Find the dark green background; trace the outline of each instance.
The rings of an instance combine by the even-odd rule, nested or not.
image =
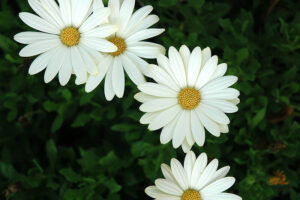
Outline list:
[[[127,79],[125,98],[107,102],[104,97],[102,84],[94,93],[86,94],[83,86],[74,86],[74,79],[65,87],[59,86],[57,79],[46,85],[43,81],[43,73],[31,77],[26,73],[33,58],[27,59],[18,57],[18,52],[23,46],[13,41],[13,34],[30,29],[19,20],[18,15],[19,11],[31,11],[26,0],[0,0],[0,158],[0,199],[29,200],[41,199],[46,200],[114,200],[123,199],[128,200],[149,199],[144,193],[144,188],[152,184],[155,179],[161,177],[160,164],[164,162],[169,164],[171,158],[176,157],[183,161],[184,154],[181,149],[175,151],[170,144],[159,145],[159,132],[152,133],[147,131],[147,127],[139,124],[139,119],[142,114],[138,109],[139,105],[133,98],[138,89]],[[241,100],[239,113],[231,114],[230,134],[224,134],[219,138],[208,136],[204,148],[192,147],[196,153],[207,152],[210,158],[219,158],[220,166],[231,165],[230,175],[236,177],[237,183],[229,191],[239,194],[245,200],[300,200],[300,173],[300,98],[299,94],[300,84],[299,54],[300,44],[300,2],[289,0],[225,0],[214,1],[208,0],[139,0],[136,7],[149,4],[154,6],[154,12],[161,17],[158,27],[165,27],[167,31],[155,40],[167,47],[172,45],[178,47],[185,44],[192,48],[210,46],[213,53],[219,56],[222,62],[228,63],[228,74],[233,74],[239,77],[239,82],[234,86],[241,91]],[[276,170],[283,170],[290,184],[274,186],[267,183]],[[276,144],[285,144],[286,148],[276,150]],[[10,191],[10,195],[5,195],[5,191]]]

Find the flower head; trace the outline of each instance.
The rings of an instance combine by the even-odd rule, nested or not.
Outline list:
[[[151,83],[149,82],[138,85],[141,92],[135,95],[135,98],[142,103],[140,110],[147,113],[139,120],[143,124],[149,124],[148,128],[151,130],[157,130],[162,128],[161,137],[161,143],[165,144],[172,140],[174,148],[181,146],[185,152],[189,151],[192,146],[195,142],[200,146],[204,146],[205,136],[205,129],[213,135],[219,137],[221,133],[227,133],[230,120],[225,113],[235,113],[238,109],[236,105],[239,103],[239,91],[229,87],[237,81],[237,77],[233,76],[224,76],[227,69],[227,64],[218,64],[218,56],[211,56],[211,50],[207,48],[201,51],[200,47],[195,48],[191,53],[186,46],[181,46],[179,53],[173,46],[169,50],[169,59],[161,54],[157,60],[159,66],[151,65],[149,67],[150,74],[157,83]]]
[[[40,32],[23,32],[15,35],[14,39],[19,42],[28,45],[20,51],[20,56],[25,57],[29,57],[39,55],[33,62],[28,70],[30,75],[36,74],[46,69],[44,77],[46,83],[50,82],[58,74],[61,85],[66,85],[70,79],[73,72],[76,76],[76,83],[81,84],[86,82],[88,75],[99,74],[96,64],[95,58],[101,59],[103,57],[97,52],[114,52],[118,49],[113,43],[104,39],[116,32],[117,28],[115,25],[109,25],[105,24],[111,12],[109,8],[99,7],[92,13],[92,5],[93,0],[59,0],[59,5],[53,0],[29,0],[28,2],[37,15],[25,12],[20,13],[20,17],[23,22],[29,26]]]
[[[150,186],[145,189],[146,194],[155,199],[194,200],[212,200],[216,199],[221,200],[241,200],[242,198],[234,194],[228,193],[223,192],[231,187],[235,182],[235,178],[231,177],[226,177],[230,169],[229,165],[218,170],[218,161],[219,160],[215,159],[208,164],[207,154],[203,153],[197,158],[193,152],[189,152],[185,157],[184,166],[176,159],[171,159],[171,167],[165,164],[161,164],[161,169],[165,179],[157,179],[155,182],[155,186]]]
[[[150,42],[145,42],[144,40],[154,37],[164,32],[164,29],[153,28],[149,28],[160,20],[157,15],[149,15],[153,9],[151,6],[146,6],[141,8],[134,12],[135,0],[126,0],[122,1],[118,0],[109,0],[108,5],[112,12],[109,18],[109,23],[114,24],[118,26],[118,31],[107,39],[117,47],[116,51],[105,54],[105,58],[99,63],[98,67],[99,73],[95,75],[91,75],[87,81],[85,88],[87,92],[90,92],[96,88],[102,81],[105,77],[105,95],[107,100],[112,100],[116,96],[120,98],[123,97],[125,86],[125,77],[124,70],[132,81],[136,84],[140,84],[145,82],[144,75],[149,75],[148,68],[148,63],[142,58],[150,59],[154,59],[160,54],[164,54],[165,50],[163,46]],[[94,2],[95,7],[99,4],[99,0]]]

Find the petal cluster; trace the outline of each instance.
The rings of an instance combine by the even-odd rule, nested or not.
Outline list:
[[[223,200],[241,200],[242,198],[234,194],[224,192],[228,189],[235,183],[235,178],[231,177],[226,177],[230,169],[229,165],[218,170],[219,161],[215,159],[208,163],[207,155],[203,152],[197,159],[193,151],[187,153],[183,165],[176,159],[172,159],[170,168],[167,164],[162,164],[161,168],[164,178],[155,180],[155,186],[150,186],[145,189],[146,194],[155,199],[160,200]]]
[[[221,133],[227,133],[230,121],[225,113],[235,113],[238,109],[236,105],[239,103],[239,91],[230,87],[237,81],[237,77],[233,76],[224,76],[227,70],[227,64],[218,64],[218,56],[211,56],[211,50],[208,48],[201,50],[199,46],[191,52],[186,46],[182,46],[178,52],[173,46],[169,50],[169,59],[161,54],[157,59],[158,65],[153,65],[149,66],[149,70],[156,83],[148,82],[138,85],[138,87],[141,92],[135,95],[135,98],[142,103],[140,110],[147,113],[142,116],[140,122],[143,124],[149,124],[148,128],[151,130],[157,130],[162,128],[161,135],[161,143],[165,144],[172,140],[174,149],[181,146],[185,152],[189,151],[193,144],[196,143],[200,146],[203,146],[205,141],[205,129],[214,136],[219,137]]]
[[[117,26],[118,30],[113,35],[109,37],[109,41],[111,41],[118,47],[118,51],[114,53],[109,53],[103,56],[106,57],[99,62],[98,69],[99,73],[95,75],[91,75],[88,80],[85,88],[87,92],[90,92],[96,88],[102,81],[105,77],[105,96],[107,100],[111,100],[116,96],[120,98],[123,97],[125,88],[125,71],[131,80],[136,84],[140,84],[145,82],[145,78],[144,75],[149,76],[148,67],[148,63],[143,59],[155,59],[160,54],[166,53],[164,47],[158,44],[144,41],[145,40],[157,36],[164,32],[164,29],[154,28],[149,28],[160,20],[158,16],[149,14],[153,11],[153,6],[146,6],[141,8],[134,12],[135,0],[126,0],[122,1],[118,0],[109,0],[108,5],[112,12],[109,18],[109,22]],[[94,4],[98,4],[96,0]]]

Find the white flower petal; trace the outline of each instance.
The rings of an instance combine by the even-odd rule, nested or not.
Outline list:
[[[225,77],[220,77],[213,80],[205,85],[201,90],[202,91],[206,93],[214,93],[221,90],[229,87],[236,83],[238,79],[236,76],[223,76]]]
[[[70,50],[67,50],[66,53],[65,57],[64,62],[60,70],[59,71],[59,81],[62,86],[65,86],[69,81],[71,77],[72,73],[72,66]]]
[[[29,44],[40,41],[47,40],[59,39],[60,38],[56,35],[44,33],[38,32],[23,32],[19,33],[14,36],[14,40],[20,43],[25,44]]]
[[[165,52],[165,48],[162,46],[158,44],[149,42],[136,42],[128,44],[127,49],[129,51],[140,57],[150,59],[155,59],[160,54],[164,54]]]
[[[59,4],[60,12],[61,12],[62,20],[63,20],[66,27],[71,26],[72,24],[72,18],[71,1],[69,0],[58,0]]]
[[[164,164],[161,164],[161,168],[163,175],[165,178],[166,179],[173,182],[176,182],[176,180],[173,174],[171,169],[168,165]]]
[[[157,99],[143,103],[140,107],[140,110],[144,112],[154,112],[166,109],[175,105],[179,102],[176,101],[178,100],[174,98],[157,98]]]
[[[147,82],[148,83],[145,83],[138,85],[138,89],[147,94],[159,97],[170,97],[177,98],[178,94],[178,93],[171,89],[165,86],[159,84]]]
[[[152,131],[157,130],[163,127],[172,121],[182,109],[181,108],[179,105],[175,105],[165,110],[161,111],[158,115],[154,117],[150,123],[148,128]]]
[[[118,29],[118,27],[114,25],[103,25],[98,27],[85,32],[85,33],[82,34],[82,37],[92,37],[97,38],[97,37],[101,38],[105,38],[111,35],[117,31]]]
[[[197,190],[199,190],[203,188],[205,186],[206,186],[210,179],[216,171],[218,166],[218,162],[219,163],[217,159],[215,159],[209,163],[207,167],[206,167],[198,180],[197,184],[195,185]]]
[[[149,64],[144,60],[132,53],[128,51],[127,50],[124,54],[135,63],[136,66],[138,66],[138,68],[142,71],[144,75],[150,77],[150,75],[148,67]]]
[[[153,28],[151,29],[146,29],[138,32],[132,35],[128,38],[127,37],[126,42],[131,43],[140,41],[155,37],[155,36],[159,35],[165,31],[165,29],[161,29]]]
[[[239,196],[234,194],[226,193],[219,193],[221,194],[212,195],[214,196],[209,196],[205,197],[205,200],[241,200],[243,199]]]
[[[204,100],[217,99],[227,100],[231,100],[237,98],[240,94],[241,93],[237,90],[233,88],[227,88],[220,91],[218,91],[214,93],[210,92],[211,93],[202,92],[204,91],[200,90],[201,94],[201,98]]]
[[[177,148],[183,143],[184,139],[185,139],[187,126],[189,126],[189,120],[187,119],[189,115],[189,112],[185,110],[183,110],[179,118],[175,127],[174,132],[172,143],[174,148],[176,149]]]
[[[200,178],[203,172],[206,167],[207,163],[207,155],[204,153],[202,153],[197,159],[194,164],[191,177],[190,186],[195,186],[198,182],[198,181]]]
[[[205,196],[210,196],[218,194],[226,190],[232,186],[235,182],[235,178],[231,177],[227,177],[218,180],[212,183],[201,190],[201,193],[205,194]]]
[[[132,15],[135,4],[135,0],[124,0],[121,6],[120,11],[120,16],[119,14],[120,20],[120,32],[122,33],[126,28],[128,24],[129,20]]]
[[[59,34],[60,32],[60,31],[57,27],[45,20],[35,15],[30,13],[23,12],[19,14],[19,16],[24,23],[33,28],[40,31],[53,34]]]
[[[175,127],[178,121],[180,114],[179,112],[176,117],[168,124],[163,128],[160,136],[160,141],[162,144],[166,144],[171,141],[171,140],[173,136]]]
[[[187,175],[186,172],[181,164],[178,160],[174,159],[172,159],[171,162],[171,169],[174,176],[177,182],[183,190],[187,190],[189,186],[188,183]]]
[[[36,74],[40,72],[46,68],[49,63],[50,60],[56,52],[57,50],[57,48],[55,48],[51,50],[44,53],[40,55],[34,60],[30,66],[29,70],[29,74],[32,75]]]
[[[142,103],[152,100],[156,99],[156,97],[151,95],[148,95],[142,92],[138,92],[140,93],[137,93],[134,97],[136,100]]]
[[[131,33],[132,34],[133,34],[142,30],[148,29],[150,27],[155,24],[159,21],[159,17],[156,15],[151,15],[147,16],[142,20],[141,21],[137,26],[135,26]]]
[[[115,93],[118,98],[122,98],[124,94],[125,88],[125,77],[123,68],[122,63],[120,59],[116,57],[114,60],[112,72],[112,82],[113,88]]]
[[[200,47],[196,47],[192,52],[188,65],[188,77],[187,75],[188,86],[193,87],[195,86],[201,68],[202,58],[201,48]]]
[[[227,70],[227,64],[223,63],[218,65],[216,70],[214,74],[211,78],[211,80],[224,76]]]
[[[158,115],[160,113],[158,112],[152,112],[150,113],[146,113],[141,117],[140,122],[142,124],[149,124],[152,120],[152,119]]]
[[[90,92],[94,90],[101,82],[104,78],[106,74],[108,69],[110,66],[112,62],[112,58],[110,56],[106,56],[103,61],[98,64],[98,68],[99,70],[98,74],[94,76],[90,76],[87,81],[86,83],[85,90],[86,92]]]
[[[79,50],[77,46],[73,46],[71,49],[71,56],[73,69],[75,74],[77,78],[75,83],[78,85],[85,83],[87,80],[87,72],[84,66],[86,66],[85,65]]]
[[[67,54],[65,53],[68,51],[65,47],[61,46],[61,47],[57,49],[56,53],[53,56],[49,62],[48,66],[47,67],[44,75],[44,79],[45,83],[48,83],[53,80],[58,73],[62,66],[65,60]]]
[[[186,153],[190,151],[192,147],[193,143],[192,145],[189,145],[186,139],[185,139],[182,144],[181,146],[184,153]]]
[[[198,77],[198,79],[195,86],[199,89],[202,87],[209,81],[216,69],[218,61],[218,57],[216,56],[214,56],[208,60],[205,64]]]
[[[184,168],[186,172],[188,181],[188,186],[191,187],[191,181],[192,171],[196,160],[196,156],[195,156],[194,152],[191,151],[187,153],[185,157],[184,164]]]
[[[196,142],[199,146],[203,146],[205,141],[205,132],[204,128],[197,115],[196,111],[192,110],[191,113],[191,126],[193,137]]]
[[[92,5],[91,4],[93,0],[72,0],[71,4],[72,6],[72,22],[75,27],[77,27],[81,26],[83,22],[88,16],[90,9]]]
[[[179,52],[183,61],[185,67],[186,73],[187,75],[188,70],[187,70],[191,54],[190,50],[189,49],[186,45],[182,45],[180,48]]]
[[[81,33],[85,33],[92,30],[96,27],[98,26],[108,19],[108,15],[109,16],[111,12],[110,8],[101,8],[96,11],[83,23],[79,29],[79,30]],[[109,25],[107,26],[111,26],[113,25]],[[103,36],[98,36],[101,37]]]
[[[145,193],[149,196],[158,200],[180,200],[180,197],[171,195],[172,194],[167,194],[158,189],[156,186],[150,186],[145,189]]]
[[[183,190],[176,184],[168,180],[164,179],[157,179],[155,182],[156,187],[162,191],[169,194],[174,195],[181,196],[183,194]]]
[[[207,115],[203,113],[199,108],[198,106],[196,109],[196,112],[201,122],[208,131],[209,132],[213,135],[217,137],[221,136],[220,135],[220,128],[216,123],[206,116]]]
[[[108,53],[117,51],[118,49],[115,45],[107,40],[102,39],[94,37],[85,37],[81,39],[80,42],[89,47],[93,49],[104,53]]]
[[[112,80],[112,68],[111,66],[108,70],[107,75],[106,73],[105,84],[105,96],[108,101],[110,101],[114,98],[115,94],[114,89],[113,91]]]
[[[202,68],[211,57],[211,51],[209,47],[208,47],[204,49],[203,48],[202,55]]]
[[[40,1],[41,4],[44,8],[46,12],[43,13],[49,13],[51,17],[52,18],[54,19],[58,26],[58,27],[63,28],[65,25],[61,17],[61,14],[59,8],[57,4],[54,0],[43,0],[45,1]]]
[[[82,67],[85,67],[88,73],[92,75],[96,75],[98,73],[98,69],[94,60],[85,49],[86,48],[82,48],[79,46],[78,48],[81,54],[83,60],[85,64],[86,65]]]
[[[99,8],[103,8],[104,6],[103,1],[101,0],[94,0],[93,3],[93,10],[94,12],[98,10]]]
[[[233,113],[238,111],[238,107],[232,103],[228,101],[224,100],[209,99],[207,100],[202,100],[201,103],[209,105],[213,107],[215,107],[220,110],[224,112],[225,113]]]
[[[153,64],[149,65],[149,70],[153,79],[158,83],[170,88],[177,92],[181,91],[180,90],[180,89],[176,83],[173,80],[167,72],[162,68],[157,66],[158,65],[151,65]]]
[[[138,85],[146,82],[144,75],[143,77],[143,74],[136,64],[125,54],[120,56],[121,60],[122,60],[123,66],[127,74],[132,81],[137,85]]]
[[[207,183],[209,184],[215,182],[215,181],[225,177],[228,173],[230,169],[230,168],[231,167],[227,166],[225,167],[224,167],[216,171],[216,173],[213,173],[215,174],[211,177],[209,182]]]
[[[230,122],[230,121],[226,114],[225,114],[221,111],[212,106],[208,105],[204,103],[200,103],[199,108],[202,112],[203,113],[204,113],[212,120],[221,124],[229,124]]]
[[[120,8],[120,0],[109,0],[108,5],[108,6],[111,10],[111,14],[109,18],[109,20],[112,24],[116,24],[119,25]]]
[[[56,47],[62,46],[59,40],[60,39],[53,39],[49,40],[44,40],[32,43],[26,46],[20,51],[19,55],[22,57],[28,57],[35,56],[39,54],[43,53],[52,49]]]
[[[170,47],[169,52],[169,58],[171,68],[176,79],[180,85],[181,88],[183,88],[187,85],[186,76],[185,67],[184,67],[182,59],[179,53],[174,47]]]

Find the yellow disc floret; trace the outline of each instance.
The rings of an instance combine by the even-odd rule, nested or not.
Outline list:
[[[195,190],[191,189],[187,190],[186,190],[181,197],[181,200],[201,200],[201,197],[199,192]]]
[[[79,44],[80,36],[80,34],[77,28],[72,27],[68,27],[66,28],[61,31],[60,38],[62,43],[67,46],[70,47],[74,46]]]
[[[121,55],[126,49],[127,47],[124,39],[117,37],[113,37],[108,40],[113,43],[116,47],[117,45],[118,50],[115,52],[110,53],[110,55],[115,56],[113,57]]]
[[[179,103],[183,109],[190,110],[194,109],[195,108],[199,105],[201,98],[200,91],[193,88],[186,88],[182,90],[181,90],[179,94],[178,95],[178,99]]]

